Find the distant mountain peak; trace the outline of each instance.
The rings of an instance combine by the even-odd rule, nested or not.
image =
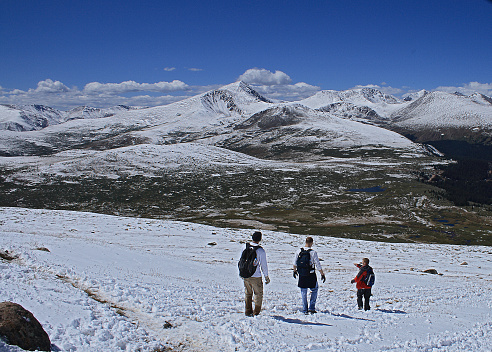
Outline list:
[[[243,81],[238,81],[231,84],[229,84],[203,94],[200,99],[203,106],[210,111],[228,116],[232,113],[242,114],[246,112],[241,108],[244,108],[250,104],[261,103],[273,103],[263,96]]]
[[[340,96],[348,98],[354,96],[360,95],[364,99],[372,103],[400,104],[401,100],[391,95],[384,93],[380,90],[375,88],[369,87],[360,88],[342,91]]]
[[[420,98],[429,94],[430,92],[426,90],[421,90],[417,92],[408,93],[404,95],[403,96],[404,99],[403,100],[407,102],[412,101],[414,101]]]
[[[249,85],[243,81],[238,81],[224,87],[223,88],[227,87],[230,89],[234,89],[234,87],[236,91],[240,91],[245,93],[255,98],[256,100],[268,103],[272,103],[272,101],[266,98],[259,93]]]

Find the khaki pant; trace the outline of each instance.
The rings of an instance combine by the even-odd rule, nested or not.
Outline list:
[[[261,277],[252,277],[248,278],[244,278],[245,294],[245,315],[258,315],[261,310],[263,295],[263,283]],[[253,300],[253,294],[254,298],[255,307],[253,312],[252,302]]]

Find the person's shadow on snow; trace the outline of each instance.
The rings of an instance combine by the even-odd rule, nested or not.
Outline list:
[[[320,326],[332,326],[332,325],[324,323],[320,323],[305,321],[298,319],[291,318],[287,318],[280,316],[273,316],[272,315],[273,319],[288,323],[293,324],[307,325]]]
[[[346,314],[333,313],[329,311],[322,311],[319,313],[330,314],[331,316],[338,317],[348,319],[360,320],[367,321],[375,322],[375,320],[365,318],[357,317],[350,316]]]

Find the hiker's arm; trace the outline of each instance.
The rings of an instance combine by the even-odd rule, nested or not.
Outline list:
[[[313,261],[316,268],[317,269],[319,270],[323,284],[326,280],[326,278],[323,271],[317,252],[313,251],[312,253],[311,251],[311,258]]]
[[[354,283],[361,281],[364,276],[364,274],[362,274],[359,272],[356,276],[351,282]]]
[[[268,269],[266,253],[264,250],[259,250],[258,249],[257,254],[259,258],[260,267],[264,277],[270,276],[268,274]]]
[[[297,275],[297,259],[299,255],[299,250],[298,253],[297,251],[293,260],[293,273],[295,279]]]
[[[300,252],[296,252],[293,262],[293,277],[296,278],[297,278],[298,273],[297,272],[297,260],[299,253]]]
[[[319,270],[320,274],[324,275],[323,274],[323,271],[319,258],[317,254],[317,252],[313,251],[311,255],[311,257],[313,261],[316,268],[317,269]]]

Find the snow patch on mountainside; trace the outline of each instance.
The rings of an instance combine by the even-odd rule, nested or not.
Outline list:
[[[53,175],[78,177],[82,176],[93,177],[113,177],[141,175],[150,176],[173,169],[191,170],[196,169],[204,169],[218,167],[239,169],[243,167],[283,167],[289,163],[258,159],[241,153],[213,146],[195,143],[181,143],[170,145],[162,145],[144,144],[103,151],[94,151],[72,150],[58,153],[52,156],[40,158],[36,157],[0,157],[0,166],[7,168],[25,168],[14,175],[18,178],[25,178],[36,182],[41,176]]]

